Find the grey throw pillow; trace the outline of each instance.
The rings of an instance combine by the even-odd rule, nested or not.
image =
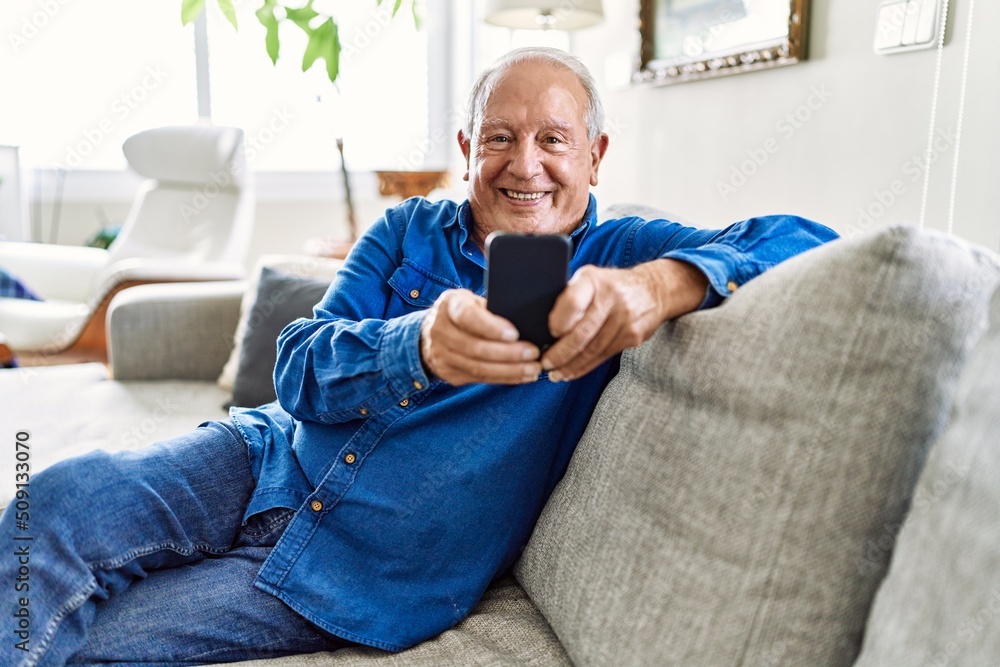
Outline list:
[[[724,665],[850,665],[857,656],[869,607],[892,550],[872,553],[869,546],[902,520],[928,448],[944,428],[956,378],[974,339],[984,330],[987,298],[1000,273],[995,257],[943,234],[898,227],[842,239],[795,257],[739,288],[721,307],[668,322],[644,345],[623,355],[621,371],[607,388],[564,477],[548,503],[514,572],[556,632],[575,665],[674,665],[716,667]]]
[[[243,407],[254,407],[277,400],[273,380],[273,372],[276,361],[276,343],[278,335],[286,325],[301,317],[312,317],[312,307],[320,302],[329,286],[329,281],[302,278],[281,273],[265,266],[261,270],[256,297],[250,312],[242,345],[237,372],[234,380],[232,405]]]
[[[912,508],[899,533],[889,571],[876,597],[865,633],[864,645],[858,667],[880,667],[884,665],[932,665],[936,667],[1000,664],[1000,290],[992,298],[991,326],[970,356],[956,395],[952,423],[931,452],[915,491]]]

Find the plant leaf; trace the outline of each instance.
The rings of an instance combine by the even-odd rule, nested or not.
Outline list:
[[[420,12],[418,6],[418,0],[413,0],[411,7],[411,11],[414,23],[415,28],[419,31],[422,27],[422,21]]]
[[[186,25],[194,21],[204,8],[205,0],[182,0],[181,15],[182,25]]]
[[[310,21],[319,15],[316,11],[312,9],[311,3],[301,8],[292,8],[286,7],[286,17],[305,31],[311,36],[312,30],[309,26]]]
[[[402,3],[402,0],[395,0],[395,3],[392,12],[392,16],[394,17],[400,8]]]
[[[332,18],[325,21],[316,28],[302,28],[308,33],[308,41],[304,52],[302,64],[302,71],[307,71],[315,62],[318,58],[325,57],[332,24]]]
[[[325,60],[327,74],[330,81],[334,82],[339,74],[339,60],[341,49],[338,27],[331,16],[315,29],[308,30],[309,38],[303,57],[302,70],[305,71],[312,67],[315,62],[321,58]]]
[[[274,6],[272,1],[268,1],[255,12],[260,23],[264,26],[266,31],[265,38],[266,51],[272,62],[275,65],[279,54],[279,39],[278,30],[279,24],[274,12]]]
[[[233,0],[217,0],[217,4],[225,17],[232,26],[236,29],[238,29],[237,18],[233,2]]]
[[[331,27],[328,50],[326,57],[326,68],[329,80],[335,82],[339,74],[339,61],[341,46],[338,25],[330,20]]]

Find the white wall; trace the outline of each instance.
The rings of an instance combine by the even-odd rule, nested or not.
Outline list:
[[[913,158],[922,158],[927,139],[936,51],[932,50],[887,56],[873,54],[876,0],[812,0],[809,60],[793,66],[671,86],[610,89],[605,78],[606,61],[633,53],[637,46],[638,0],[605,0],[605,24],[574,34],[573,49],[591,69],[602,86],[612,140],[595,193],[602,204],[630,200],[658,206],[704,226],[719,226],[760,214],[786,212],[812,218],[847,234],[855,229],[918,220],[923,177]],[[978,2],[976,9],[956,204],[955,233],[996,250],[1000,238],[1000,82],[1000,42],[989,31],[1000,24],[1000,3]],[[954,0],[944,55],[937,126],[945,132],[956,127],[961,66],[970,1]],[[926,227],[945,230],[954,149],[952,144],[932,166]],[[718,183],[729,183],[734,172],[770,139],[778,148],[744,185],[723,197]],[[796,128],[784,118],[809,102],[809,119]],[[859,209],[878,213],[882,215],[860,216]]]

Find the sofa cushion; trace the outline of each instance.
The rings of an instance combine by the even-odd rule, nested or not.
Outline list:
[[[259,282],[264,266],[285,274],[304,278],[323,279],[330,283],[343,263],[343,260],[307,255],[289,255],[267,254],[260,257],[250,275],[250,280],[241,302],[240,315],[234,335],[234,345],[228,359],[217,380],[220,387],[229,391],[233,391],[236,375],[239,369],[243,340],[247,333],[248,322],[257,295]]]
[[[515,572],[564,645],[575,665],[849,665],[857,655],[869,605],[886,568],[888,553],[868,560],[867,544],[902,519],[927,450],[945,425],[955,380],[972,341],[985,325],[987,295],[1000,276],[996,257],[945,235],[896,227],[842,239],[795,257],[739,288],[721,307],[668,322],[644,345],[623,355],[621,371],[605,392],[565,476],[548,503]]]
[[[272,373],[276,362],[276,341],[283,328],[300,317],[311,317],[313,306],[321,301],[331,281],[297,277],[279,272],[265,265],[261,270],[255,298],[246,322],[236,377],[233,384],[233,405],[244,407],[254,407],[277,400]]]
[[[972,353],[957,390],[952,422],[939,442],[934,446],[915,490],[913,504],[899,534],[888,573],[877,594],[865,632],[864,647],[857,663],[858,667],[878,667],[884,665],[995,665],[1000,659],[1000,632],[997,627],[1000,611],[1000,463],[1000,290],[992,298],[991,326]],[[878,557],[885,544],[871,542],[872,556]],[[886,532],[891,535],[896,527],[889,525]]]
[[[470,616],[453,628],[408,650],[396,654],[369,647],[354,647],[330,653],[316,653],[308,655],[232,664],[232,667],[432,667],[467,667],[474,665],[497,667],[571,667],[571,663],[551,629],[522,589],[512,577],[506,577],[491,585]]]
[[[204,420],[226,418],[223,404],[226,393],[211,382],[177,380],[121,382],[112,381],[104,364],[92,363],[0,370],[0,394],[2,398],[5,432],[10,440],[22,429],[30,432],[30,473],[34,474],[58,461],[99,449],[111,452],[141,447],[188,432]],[[0,507],[5,506],[14,493],[15,460],[12,447],[10,456],[0,457]]]

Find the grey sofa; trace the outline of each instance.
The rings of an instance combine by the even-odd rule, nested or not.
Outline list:
[[[570,464],[513,571],[491,585],[472,615],[453,629],[399,655],[363,648],[252,663],[277,666],[484,665],[1000,665],[1000,293],[991,297],[1000,278],[1000,262],[993,253],[940,234],[897,226],[839,240],[783,263],[737,290],[722,306],[666,324],[644,345],[623,355],[621,371],[607,389]],[[0,372],[0,393],[10,410],[3,423],[31,430],[36,469],[91,446],[129,448],[191,428],[203,419],[223,417],[226,394],[212,383],[229,351],[243,284],[138,287],[119,296],[110,313],[111,372],[95,366]]]

